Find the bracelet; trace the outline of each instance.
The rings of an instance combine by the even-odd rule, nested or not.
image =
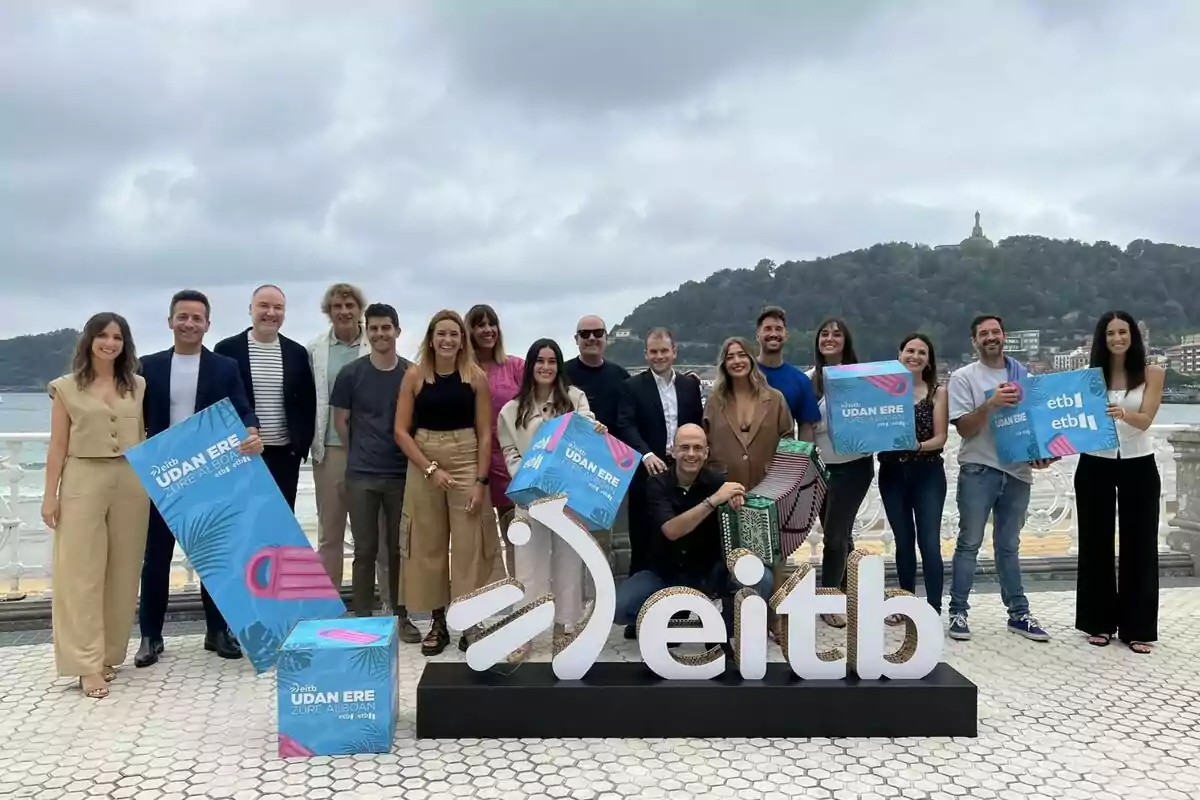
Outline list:
[[[429,465],[425,468],[424,473],[424,478],[429,479],[439,468],[439,464],[435,461],[431,461]]]
[[[716,511],[716,506],[712,503],[711,498],[707,497],[703,499],[704,504],[709,507],[711,511]]]

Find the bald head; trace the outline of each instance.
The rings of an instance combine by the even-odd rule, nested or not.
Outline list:
[[[700,471],[707,461],[709,453],[706,433],[700,425],[690,423],[680,426],[677,430],[672,451],[676,462],[676,470],[679,477],[684,483],[690,485],[691,481]]]
[[[607,330],[607,326],[601,317],[593,315],[588,315],[581,318],[577,323],[576,327],[577,331],[595,329],[600,329]]]

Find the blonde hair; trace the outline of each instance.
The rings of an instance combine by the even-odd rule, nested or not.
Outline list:
[[[325,315],[329,315],[333,300],[341,298],[351,298],[358,304],[360,312],[365,309],[367,304],[365,296],[361,289],[349,283],[335,283],[326,290],[321,303],[321,310]]]
[[[726,339],[719,349],[717,363],[717,373],[709,400],[709,402],[715,401],[721,408],[733,399],[733,385],[731,376],[727,373],[726,360],[730,347],[736,343],[742,348],[750,362],[750,370],[747,377],[752,391],[760,400],[768,393],[769,385],[753,354],[754,350],[747,339],[735,336]]]
[[[465,326],[470,334],[471,329],[484,322],[492,324],[496,329],[496,340],[492,350],[492,360],[497,364],[504,364],[507,357],[503,344],[503,333],[499,321],[498,316],[493,307],[486,304],[477,304],[470,308],[465,317]],[[473,348],[472,352],[477,362],[478,357]],[[474,344],[472,339],[472,348]]]
[[[453,310],[443,309],[432,316],[418,350],[416,368],[421,381],[417,389],[419,393],[421,384],[434,382],[436,357],[433,344],[433,334],[438,323],[449,320],[455,323],[459,328],[462,342],[456,361],[456,369],[462,382],[473,384],[475,380],[486,377],[481,367],[477,364],[468,330],[461,316]]]

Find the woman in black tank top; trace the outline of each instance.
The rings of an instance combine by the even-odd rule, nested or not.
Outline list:
[[[878,485],[882,501],[894,538],[898,580],[901,589],[915,593],[917,554],[919,549],[927,601],[940,614],[944,580],[944,567],[940,539],[942,515],[947,489],[942,454],[948,431],[948,401],[945,387],[938,386],[935,351],[931,341],[923,334],[913,333],[900,343],[899,359],[910,371],[913,379],[915,428],[918,445],[914,451],[879,452]],[[889,625],[902,624],[903,620],[893,615],[886,620]]]
[[[470,353],[471,344],[461,317],[455,311],[443,310],[434,315],[428,326],[417,361],[406,373],[397,403],[394,437],[409,460],[401,533],[403,589],[407,610],[432,612],[432,626],[422,642],[422,653],[429,656],[441,653],[450,641],[444,613],[450,602],[504,577],[499,532],[488,489],[493,427],[490,395],[486,376]],[[465,651],[471,632],[464,632],[458,646]]]

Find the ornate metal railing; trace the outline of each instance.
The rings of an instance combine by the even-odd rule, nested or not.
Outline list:
[[[29,591],[48,592],[51,567],[51,534],[40,520],[44,457],[48,433],[0,433],[0,598],[21,599]],[[1160,552],[1177,551],[1191,552],[1200,536],[1200,428],[1178,425],[1155,425],[1151,430],[1162,481],[1160,526],[1158,534]],[[1076,505],[1073,476],[1077,458],[1067,458],[1036,474],[1029,512],[1023,535],[1025,556],[1073,555],[1077,544]],[[857,519],[855,529],[856,540],[891,556],[894,540],[874,481]],[[942,538],[947,548],[957,535],[958,516],[955,498],[958,438],[952,431],[946,450],[946,467],[949,489],[942,520]],[[311,541],[315,539],[315,504],[310,470],[302,472],[296,513]],[[185,587],[196,588],[196,578],[184,556],[176,550],[176,566],[185,572]],[[819,527],[806,544],[809,557],[817,557],[821,546]],[[990,556],[990,537],[985,537],[982,557]],[[348,536],[347,555],[353,546]]]

